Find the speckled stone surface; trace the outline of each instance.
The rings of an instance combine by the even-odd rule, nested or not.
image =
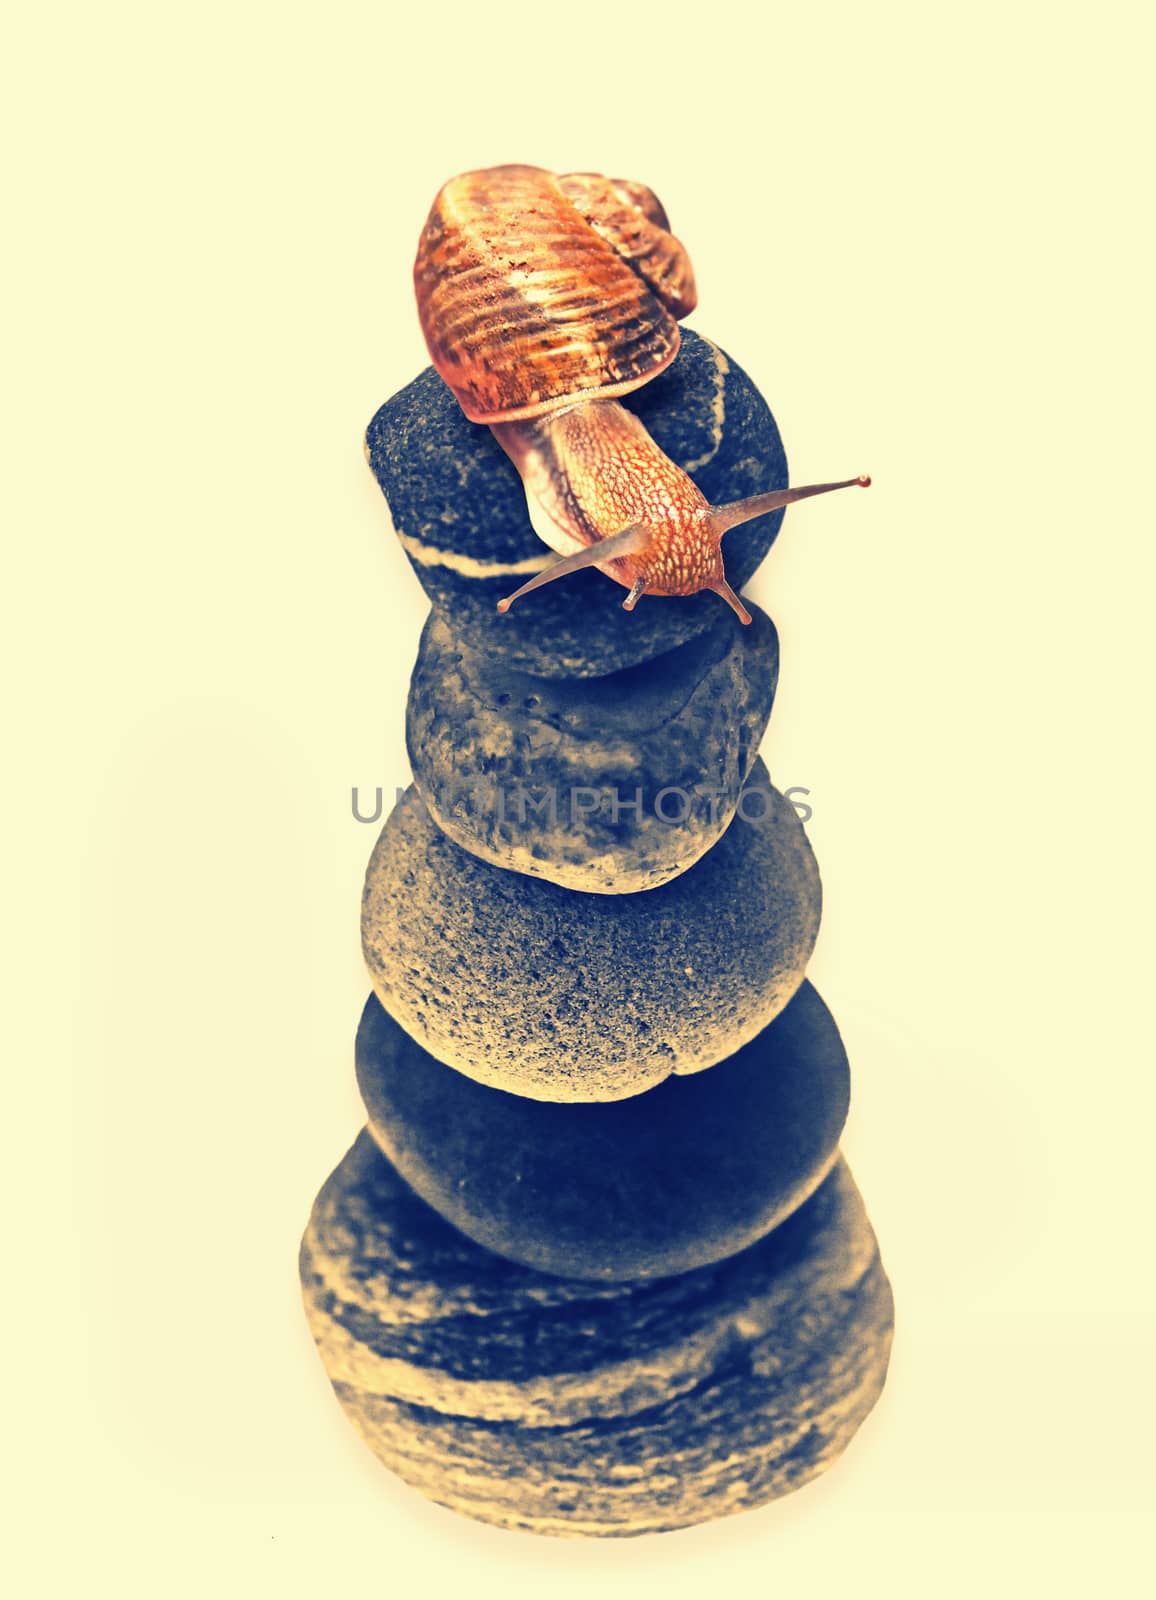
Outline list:
[[[328,1376],[347,1415],[384,1464],[431,1499],[482,1522],[547,1535],[631,1536],[678,1528],[761,1505],[810,1481],[841,1454],[883,1389],[891,1338],[892,1298],[862,1201],[842,1160],[808,1201],[777,1229],[738,1256],[675,1278],[607,1285],[545,1276],[485,1251],[450,1226],[411,1192],[364,1132],[317,1197],[301,1248],[301,1277],[307,1316]]]
[[[677,650],[610,676],[568,682],[531,677],[457,646],[446,624],[433,612],[424,632],[407,708],[407,743],[415,784],[440,827],[460,845],[494,864],[587,892],[621,893],[653,888],[683,872],[715,842],[730,821],[767,724],[778,676],[778,636],[768,616],[752,606],[753,623],[741,628],[728,616]]]
[[[584,571],[526,597],[500,617],[496,602],[558,557],[540,541],[530,525],[521,478],[486,426],[467,421],[450,390],[431,367],[379,409],[366,432],[366,449],[371,468],[389,504],[396,530],[427,595],[464,643],[522,670],[550,677],[581,677],[614,672],[676,647],[723,617],[740,626],[718,595],[704,593],[682,598],[644,597],[632,614],[621,610],[626,590],[598,571]],[[662,449],[688,471],[712,503],[724,503],[787,485],[787,465],[777,427],[764,400],[739,367],[707,340],[684,327],[679,355],[668,370],[622,402],[639,416]],[[780,527],[780,510],[726,533],[722,547],[729,582],[738,591],[759,566]]]
[[[834,1021],[813,987],[805,982],[785,1009],[754,1041],[707,1072],[669,1079],[645,1094],[607,1104],[560,1104],[531,1100],[485,1087],[433,1059],[414,1043],[371,996],[361,1019],[356,1048],[358,1082],[375,1139],[408,1183],[436,1210],[478,1243],[540,1271],[605,1281],[651,1278],[684,1272],[737,1253],[786,1219],[817,1186],[834,1160],[850,1097],[848,1064]]]
[[[385,824],[369,863],[362,903],[362,945],[374,988],[390,1014],[434,1057],[495,1088],[546,1100],[613,1100],[644,1092],[671,1074],[707,1069],[745,1045],[784,1007],[800,984],[817,935],[821,898],[818,868],[793,806],[769,786],[765,765],[757,761],[735,819],[717,844],[689,870],[661,887],[635,895],[584,894],[485,863],[451,842],[434,823],[415,789],[408,789]]]

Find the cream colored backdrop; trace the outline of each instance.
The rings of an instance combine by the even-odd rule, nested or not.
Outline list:
[[[8,1021],[8,1414],[23,1595],[183,1596],[634,1593],[937,1596],[1138,1594],[1151,1489],[1153,1296],[1146,1211],[1152,1070],[1149,849],[1151,708],[1142,673],[1152,608],[1150,194],[1146,10],[1136,5],[689,7],[669,15],[589,1],[579,6],[151,5],[24,7],[6,49],[7,271],[6,572]],[[314,1194],[359,1127],[351,1041],[365,991],[357,938],[359,884],[375,831],[352,819],[349,791],[404,784],[403,701],[425,607],[360,452],[370,414],[425,363],[408,277],[417,234],[438,184],[458,169],[511,160],[635,175],[657,189],[697,263],[700,328],[745,366],[773,405],[797,482],[870,471],[872,492],[795,508],[751,592],[779,623],[785,668],[765,750],[778,783],[808,787],[827,904],[812,974],[842,1025],[855,1092],[846,1144],[897,1291],[898,1335],[888,1393],[842,1463],[817,1484],[761,1513],[638,1544],[551,1544],[458,1522],[396,1484],[360,1446],[334,1404],[298,1308],[294,1252]]]

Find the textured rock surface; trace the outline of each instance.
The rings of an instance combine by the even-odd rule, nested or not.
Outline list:
[[[374,1137],[407,1182],[437,1211],[480,1244],[541,1271],[605,1281],[668,1276],[718,1261],[748,1246],[790,1215],[817,1186],[834,1160],[849,1101],[849,1067],[834,1021],[812,986],[806,982],[784,1010],[752,1043],[708,1072],[669,1079],[646,1094],[607,1104],[559,1104],[527,1099],[485,1087],[423,1053],[371,996],[357,1038],[357,1076]]]
[[[673,652],[607,677],[564,682],[531,677],[457,646],[446,624],[433,612],[425,630],[407,704],[407,742],[415,784],[440,827],[460,845],[493,863],[591,893],[631,892],[655,887],[686,869],[710,847],[729,824],[770,715],[778,672],[778,637],[768,616],[752,606],[753,624],[743,628],[725,615],[713,627]]]
[[[757,1506],[806,1483],[837,1459],[876,1400],[884,1382],[892,1329],[891,1294],[861,1200],[841,1160],[809,1201],[766,1238],[729,1260],[673,1279],[610,1285],[547,1277],[488,1253],[448,1225],[409,1190],[364,1132],[319,1194],[300,1251],[306,1313],[328,1375],[349,1417],[384,1464],[432,1499],[478,1520],[543,1534],[625,1536],[677,1528]]]
[[[440,831],[412,787],[399,802],[380,835],[367,870],[362,907],[362,947],[376,992],[391,1015],[434,1057],[493,1087],[545,1100],[616,1100],[645,1091],[671,1074],[701,1071],[737,1051],[766,1026],[798,989],[818,931],[821,894],[817,867],[795,810],[769,786],[765,766],[757,761],[741,808],[720,841],[688,871],[659,888],[635,895],[589,895],[492,866],[458,847]]]
[[[426,593],[464,643],[523,670],[551,677],[579,677],[608,673],[650,658],[688,640],[723,617],[740,626],[717,595],[705,593],[683,598],[642,598],[633,614],[620,609],[626,590],[598,571],[581,572],[525,598],[502,617],[495,610],[497,601],[556,558],[530,527],[521,479],[487,427],[467,421],[446,384],[431,367],[379,409],[366,432],[366,450],[372,470],[389,503],[395,527]],[[720,504],[787,485],[787,465],[778,431],[767,405],[743,372],[710,342],[684,327],[680,352],[671,368],[622,402],[638,414],[660,447],[691,475],[710,501]],[[728,579],[737,591],[751,577],[772,544],[784,514],[779,511],[726,533],[723,549]]]

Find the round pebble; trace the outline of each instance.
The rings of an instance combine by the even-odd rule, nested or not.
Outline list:
[[[585,894],[486,863],[454,844],[435,823],[414,788],[407,790],[386,822],[369,862],[362,903],[362,946],[375,990],[387,1010],[424,1049],[441,1061],[493,1087],[542,1100],[618,1100],[646,1091],[670,1075],[708,1069],[749,1042],[782,1010],[799,986],[819,928],[821,893],[817,866],[794,807],[769,786],[766,767],[757,761],[733,822],[716,845],[691,868],[660,888],[633,895]]]
[[[549,1277],[485,1251],[443,1220],[405,1185],[365,1132],[320,1191],[303,1240],[299,1267],[307,1316],[328,1376],[349,1419],[384,1465],[431,1499],[482,1522],[543,1535],[633,1536],[679,1528],[759,1506],[812,1480],[840,1455],[878,1398],[884,1382],[892,1333],[892,1297],[862,1201],[842,1160],[803,1207],[755,1245],[723,1262],[672,1278],[613,1284]]]
[[[497,601],[558,557],[532,531],[520,476],[486,426],[468,422],[447,385],[431,367],[381,407],[366,430],[366,456],[388,503],[399,538],[429,599],[458,639],[521,670],[546,677],[589,677],[614,672],[661,654],[692,638],[725,616],[735,628],[741,626],[717,594],[642,598],[632,614],[622,610],[623,586],[595,570],[583,571],[523,598],[504,616],[496,612]],[[776,424],[765,402],[740,368],[708,340],[684,327],[680,352],[670,368],[621,402],[638,415],[661,448],[691,475],[711,503],[723,503],[787,486],[787,464]],[[723,550],[728,580],[736,591],[751,578],[779,532],[781,509],[726,533]]]
[[[562,1104],[533,1100],[489,1088],[442,1064],[420,1049],[371,996],[363,1012],[356,1047],[358,1081],[375,1139],[407,1182],[437,1211],[479,1244],[540,1271],[598,1280],[640,1279],[681,1273],[734,1254],[776,1227],[814,1191],[834,1160],[849,1101],[849,1068],[835,1022],[812,986],[805,982],[781,1014],[748,1045],[708,1072],[669,1079],[643,1095],[605,1104]]]
[[[564,681],[535,678],[459,646],[436,611],[427,623],[409,693],[406,738],[415,784],[439,826],[458,844],[493,864],[592,893],[624,893],[653,888],[678,875],[702,856],[729,825],[769,718],[778,675],[778,640],[771,619],[752,606],[753,625],[739,628],[725,616],[693,640],[649,662],[600,678]]]

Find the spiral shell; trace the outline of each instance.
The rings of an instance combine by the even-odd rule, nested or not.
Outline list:
[[[420,321],[433,362],[471,421],[491,423],[535,417],[579,400],[618,397],[640,387],[671,363],[680,345],[676,319],[694,309],[694,275],[684,248],[669,232],[663,207],[644,184],[583,173],[559,177],[538,168],[516,165],[466,173],[446,183],[435,200],[420,239],[414,274]]]

